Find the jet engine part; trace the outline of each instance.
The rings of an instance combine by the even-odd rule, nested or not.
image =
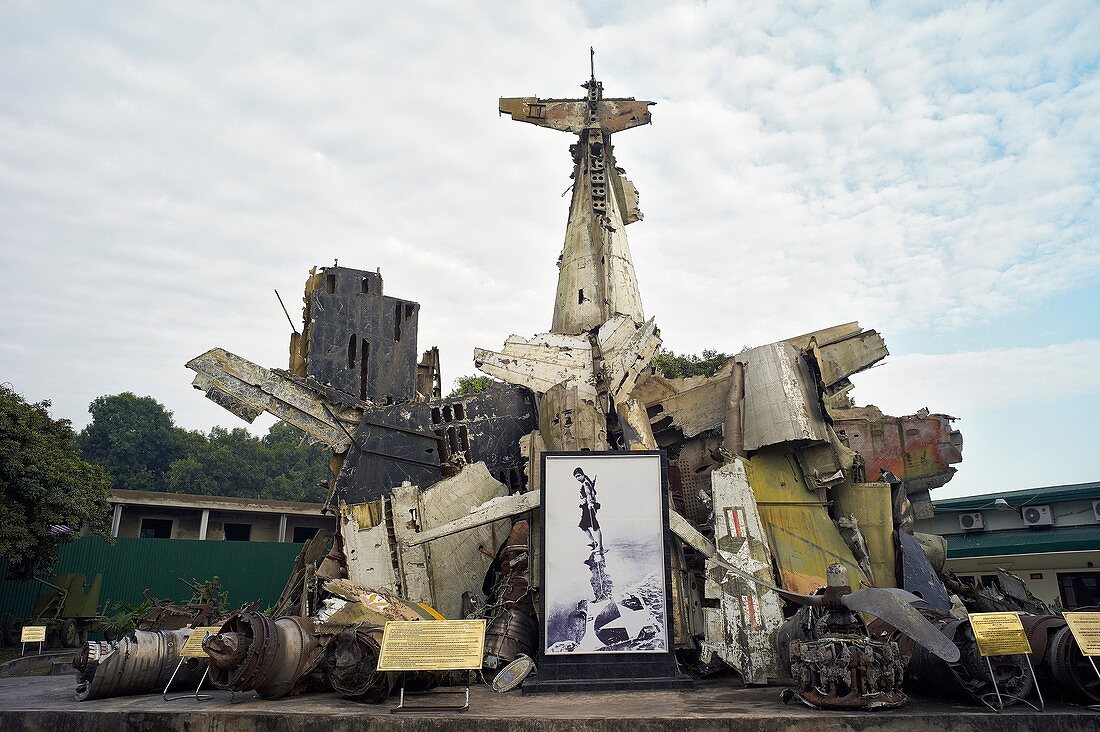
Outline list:
[[[254,690],[262,698],[274,699],[293,693],[319,688],[323,683],[316,669],[322,653],[312,620],[301,617],[288,617],[272,620],[261,613],[241,612],[233,615],[224,623],[219,634],[206,638],[202,644],[210,659],[210,680],[216,688],[234,691]]]
[[[985,658],[981,657],[969,621],[958,619],[926,608],[921,613],[960,650],[958,662],[950,663],[937,656],[881,620],[875,620],[870,625],[871,637],[895,640],[908,663],[905,682],[912,689],[979,703],[983,696],[996,694]],[[1006,706],[1015,704],[1017,699],[1027,697],[1032,691],[1035,681],[1025,659],[1020,656],[997,656],[989,659],[999,689]]]
[[[377,667],[383,633],[383,627],[361,625],[346,627],[331,639],[325,649],[323,662],[326,674],[334,690],[345,697],[368,703],[381,703],[388,697],[398,682],[401,674],[394,672],[378,672]]]
[[[192,632],[190,627],[178,630],[156,631],[137,631],[116,641],[97,641],[87,642],[72,663],[77,671],[77,687],[75,697],[77,701],[117,696],[164,691],[180,659],[180,651]],[[173,682],[172,689],[195,688],[206,670],[207,660],[189,657],[180,669]]]
[[[901,706],[908,699],[901,689],[905,673],[905,663],[897,644],[894,640],[878,641],[868,637],[866,627],[858,614],[845,611],[832,611],[811,607],[803,607],[778,630],[778,644],[781,660],[797,685],[797,691],[790,689],[784,691],[783,699],[788,702],[796,698],[810,707],[828,709],[883,709]]]
[[[1032,663],[1040,677],[1042,689],[1050,688],[1068,699],[1094,704],[1100,703],[1100,679],[1088,660],[1082,653],[1064,619],[1055,615],[1022,615],[1021,619],[1033,652],[1031,656]]]
[[[905,663],[896,641],[888,638],[873,641],[860,614],[845,607],[840,601],[843,592],[849,592],[846,569],[840,564],[832,564],[827,571],[829,586],[824,590],[824,607],[803,606],[778,629],[777,644],[781,662],[795,681],[798,688],[784,690],[782,697],[786,703],[796,699],[813,708],[836,709],[882,709],[902,706],[908,697],[901,691],[905,673]]]
[[[529,522],[520,519],[514,525],[488,571],[482,588],[490,600],[481,614],[488,618],[486,633],[484,667],[494,671],[522,655],[533,656],[538,638],[538,629],[530,586]]]

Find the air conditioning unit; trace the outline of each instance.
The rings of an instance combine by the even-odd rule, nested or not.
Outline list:
[[[964,513],[959,515],[959,523],[961,528],[966,531],[971,531],[984,530],[984,521],[982,512],[974,512],[970,513]]]
[[[1094,517],[1096,521],[1100,521],[1100,500],[1094,500],[1093,505]]]
[[[1024,525],[1030,528],[1049,527],[1054,525],[1053,517],[1049,505],[1022,506],[1022,516]]]

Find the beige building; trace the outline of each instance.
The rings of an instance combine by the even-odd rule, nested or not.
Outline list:
[[[916,531],[943,535],[948,543],[947,567],[968,583],[988,584],[997,582],[994,568],[1001,567],[1021,577],[1035,596],[1049,603],[1056,602],[1069,609],[1100,604],[1100,482],[1032,489],[934,501],[935,517],[917,522]]]
[[[109,500],[113,507],[112,536],[124,538],[157,538],[270,542],[304,542],[321,530],[331,533],[335,532],[335,517],[321,514],[322,504],[145,491],[111,490]]]

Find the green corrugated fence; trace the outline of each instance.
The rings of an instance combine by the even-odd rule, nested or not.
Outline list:
[[[227,591],[230,610],[253,600],[261,600],[261,610],[274,604],[285,585],[302,545],[297,543],[278,543],[135,538],[117,539],[113,545],[97,538],[84,537],[63,546],[55,573],[73,572],[85,574],[89,583],[98,572],[105,574],[99,605],[105,601],[139,603],[147,587],[155,597],[186,601],[191,597],[191,590],[177,579],[205,581],[217,575]],[[6,613],[28,618],[42,586],[32,581],[11,581],[0,579],[0,617]]]

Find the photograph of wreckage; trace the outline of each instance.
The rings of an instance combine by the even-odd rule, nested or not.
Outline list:
[[[417,355],[418,303],[385,294],[380,272],[338,266],[314,268],[306,279],[302,327],[291,336],[289,368],[267,368],[218,347],[188,361],[197,390],[249,423],[266,411],[332,450],[330,510],[338,514],[338,533],[308,542],[273,613],[239,612],[218,621],[220,633],[205,639],[211,681],[218,688],[273,698],[297,692],[329,690],[358,701],[381,702],[399,685],[399,674],[376,671],[382,627],[390,620],[486,618],[485,678],[521,656],[539,658],[540,529],[538,518],[541,455],[546,452],[662,450],[667,459],[672,589],[672,638],[682,672],[696,678],[716,676],[753,686],[785,679],[784,699],[822,708],[888,708],[903,705],[910,690],[978,703],[995,689],[966,620],[966,610],[1023,610],[1037,670],[1049,688],[1081,701],[1100,703],[1100,691],[1062,619],[1020,587],[1000,594],[962,585],[942,573],[947,545],[941,537],[913,532],[913,519],[932,515],[930,491],[948,483],[961,459],[962,438],[945,412],[890,416],[852,401],[853,377],[889,355],[881,334],[853,321],[742,350],[710,376],[665,378],[652,367],[662,341],[655,320],[645,315],[624,227],[641,220],[637,190],[615,158],[611,135],[650,123],[652,102],[606,97],[593,72],[580,99],[501,98],[498,110],[513,120],[574,135],[572,194],[550,331],[526,337],[512,334],[498,350],[475,349],[474,366],[495,381],[487,391],[443,399],[438,349]],[[116,643],[88,644],[80,670],[78,699],[161,689],[178,660],[187,629],[138,633]],[[1036,683],[1023,657],[1000,657],[994,669],[1001,692],[1022,698]],[[446,674],[422,672],[404,680],[408,689],[455,683]],[[180,686],[193,685],[207,662],[193,659]]]

